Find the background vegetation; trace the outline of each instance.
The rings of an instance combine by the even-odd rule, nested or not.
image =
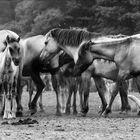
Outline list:
[[[55,27],[68,28],[73,27],[77,27],[86,28],[90,31],[98,32],[106,34],[118,34],[120,33],[128,35],[138,33],[140,32],[140,1],[138,0],[0,0],[0,29],[9,29],[14,31],[23,36],[30,36],[38,34],[45,34],[49,30]]]

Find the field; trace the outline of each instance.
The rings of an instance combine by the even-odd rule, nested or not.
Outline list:
[[[46,139],[53,140],[66,140],[64,139],[73,140],[114,140],[112,139],[117,140],[123,139],[127,140],[138,139],[140,138],[140,119],[137,115],[137,112],[130,112],[127,114],[119,114],[119,111],[120,105],[117,105],[119,101],[118,102],[119,98],[118,97],[113,106],[113,110],[112,114],[110,114],[108,118],[100,117],[99,118],[98,110],[99,112],[100,101],[98,96],[96,92],[92,93],[90,93],[90,99],[89,103],[90,107],[89,111],[86,117],[73,116],[72,114],[69,116],[64,115],[60,117],[56,116],[55,115],[55,109],[56,103],[55,96],[55,92],[52,91],[50,92],[43,93],[43,95],[44,112],[39,111],[40,110],[38,106],[38,111],[34,116],[30,117],[27,105],[28,101],[28,94],[25,90],[23,96],[24,113],[24,117],[20,118],[18,118],[15,120],[9,121],[8,124],[3,124],[7,121],[2,119],[2,116],[0,119],[0,140],[48,140]],[[21,119],[29,118],[34,119],[39,123],[34,124],[22,125],[11,125],[12,122],[16,122],[20,119]],[[77,101],[78,110],[79,112],[79,101]],[[131,103],[133,107],[131,108],[135,108],[135,104],[132,104],[132,102],[129,103]],[[138,96],[138,93],[133,93],[137,96]]]

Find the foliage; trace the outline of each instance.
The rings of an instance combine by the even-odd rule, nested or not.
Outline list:
[[[9,0],[4,1],[9,3],[9,7],[5,8],[10,10],[5,12],[8,16],[4,18],[0,18],[0,30],[5,28],[10,29],[18,33],[23,36],[30,36],[38,34],[45,34],[49,30],[56,27],[66,28],[75,27],[87,28],[88,30],[105,34],[120,34],[118,33],[127,34],[132,34],[139,33],[140,19],[140,0],[15,0],[12,2]],[[2,0],[0,0],[1,10],[2,6],[1,4]],[[1,17],[5,17],[2,14]],[[5,11],[4,9],[3,7],[3,11]],[[9,20],[6,19],[9,18]]]

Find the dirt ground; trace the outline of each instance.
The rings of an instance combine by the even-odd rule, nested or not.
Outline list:
[[[99,118],[98,110],[99,112],[100,101],[98,96],[96,92],[94,93],[90,93],[90,100],[89,104],[90,106],[89,111],[87,115],[87,117],[81,117],[72,115],[68,116],[64,115],[60,117],[56,116],[55,114],[56,108],[55,110],[56,103],[55,92],[51,91],[53,92],[49,92],[43,93],[44,112],[39,111],[40,110],[38,106],[38,111],[33,117],[29,116],[28,107],[27,105],[28,101],[28,94],[26,91],[23,96],[24,117],[13,120],[8,122],[9,124],[1,124],[6,121],[2,119],[2,116],[0,119],[0,140],[48,140],[46,139],[53,140],[108,140],[117,140],[121,139],[129,140],[140,139],[140,119],[137,115],[137,112],[130,112],[127,114],[119,114],[118,107],[119,109],[120,105],[115,106],[118,102],[118,97],[113,107],[113,109],[118,110],[111,113],[108,118],[100,117]],[[18,125],[12,125],[9,123],[14,122],[15,122],[21,119],[29,118],[29,117],[38,121],[38,124]],[[78,110],[79,112],[79,101],[77,101]],[[134,94],[140,98],[138,95],[138,93],[134,93]],[[135,105],[133,103],[133,109]]]

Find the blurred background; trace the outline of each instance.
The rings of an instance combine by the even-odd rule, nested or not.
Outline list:
[[[66,28],[75,27],[85,28],[90,31],[95,32],[99,32],[105,34],[124,34],[129,35],[139,33],[140,29],[140,0],[0,0],[0,29],[8,29],[12,30],[16,32],[22,36],[26,37],[39,34],[45,34],[49,30],[56,27]]]

